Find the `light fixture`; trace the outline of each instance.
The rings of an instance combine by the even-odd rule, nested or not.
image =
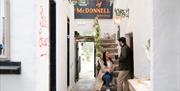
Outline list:
[[[122,21],[122,17],[120,16],[115,16],[114,19],[114,21],[116,25],[120,25],[121,21]]]
[[[120,38],[120,24],[122,20],[122,18],[129,18],[129,8],[125,9],[115,9],[115,12],[114,21],[118,28],[117,35],[117,39]]]
[[[122,18],[129,18],[129,8],[125,9],[115,9],[115,15],[114,20],[115,24],[119,25],[121,22]]]
[[[129,8],[125,9],[115,9],[115,12],[116,16],[126,17],[129,18]]]

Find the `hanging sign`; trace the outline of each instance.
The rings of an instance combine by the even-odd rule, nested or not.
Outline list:
[[[85,2],[81,3],[77,3],[74,5],[75,19],[93,19],[97,16],[100,19],[112,19],[113,15],[113,1],[111,0],[88,0]]]

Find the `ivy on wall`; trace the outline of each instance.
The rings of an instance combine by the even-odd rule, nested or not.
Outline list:
[[[103,49],[101,45],[102,44],[101,40],[100,27],[98,20],[98,18],[97,16],[94,20],[94,25],[93,26],[95,30],[95,41],[96,53],[96,57],[102,58],[102,55]]]

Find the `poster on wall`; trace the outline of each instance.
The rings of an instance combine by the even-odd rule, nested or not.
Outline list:
[[[80,0],[80,1],[74,4],[75,19],[93,19],[97,16],[100,19],[112,19],[113,15],[113,0]]]

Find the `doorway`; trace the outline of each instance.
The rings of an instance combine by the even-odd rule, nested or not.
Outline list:
[[[50,7],[49,5],[50,9],[50,14],[49,12],[50,18],[50,91],[56,91],[56,2],[54,0],[50,0]]]
[[[132,56],[132,62],[131,66],[132,66],[131,72],[130,75],[131,73],[131,78],[134,78],[134,53],[133,55],[134,51],[134,47],[133,38],[133,33],[128,33],[127,35],[126,33],[126,37],[127,41],[126,39],[127,43],[128,47],[129,46],[131,50],[131,56],[132,54],[131,58]]]
[[[69,35],[70,37],[70,20],[68,16],[67,18],[67,88],[70,84],[70,40]]]
[[[95,46],[94,37],[92,36],[81,36],[77,37],[76,35],[75,48],[75,52],[76,56],[75,61],[75,82],[76,82],[82,79],[87,79],[85,80],[89,79],[90,81],[90,79],[94,79],[94,75],[95,75],[94,71],[95,61]]]
[[[80,65],[78,66],[80,66],[79,71],[79,79],[94,79],[94,42],[80,42],[78,43],[79,49],[79,53],[78,51],[79,55],[78,53]]]

